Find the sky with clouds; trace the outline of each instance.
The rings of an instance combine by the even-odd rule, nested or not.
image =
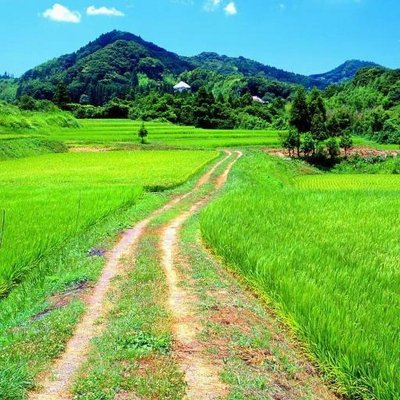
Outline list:
[[[82,0],[1,0],[2,16],[0,27],[0,72],[6,71],[19,75],[35,65],[57,56],[74,51],[99,35],[114,29],[129,31],[181,55],[194,55],[204,51],[212,51],[233,56],[245,56],[269,65],[304,74],[324,72],[333,68],[346,60],[355,58],[374,61],[391,68],[400,67],[400,0]]]

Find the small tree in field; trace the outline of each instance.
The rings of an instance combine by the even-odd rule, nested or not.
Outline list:
[[[143,122],[140,129],[138,133],[138,135],[141,141],[141,144],[145,144],[145,139],[148,135],[148,132],[146,128],[145,127],[144,122]]]
[[[348,133],[344,133],[341,138],[340,141],[339,146],[340,144],[340,148],[344,149],[345,155],[346,159],[347,157],[347,151],[353,147],[353,141],[351,135]]]

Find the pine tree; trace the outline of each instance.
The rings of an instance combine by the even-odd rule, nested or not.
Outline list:
[[[298,130],[299,133],[304,133],[310,131],[310,114],[309,114],[307,101],[305,89],[301,87],[295,94],[290,112],[289,124],[293,127]]]
[[[57,88],[52,101],[62,109],[65,109],[66,107],[71,101],[69,94],[68,89],[64,82],[57,85]]]
[[[308,108],[311,122],[310,126],[310,130],[314,139],[318,142],[325,140],[328,136],[327,123],[327,117],[326,108],[321,93],[318,89],[313,89],[310,96]]]

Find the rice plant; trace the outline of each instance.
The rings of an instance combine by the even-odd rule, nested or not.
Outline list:
[[[9,292],[14,285],[18,284],[45,254],[65,241],[114,211],[120,208],[137,202],[144,190],[165,190],[176,186],[184,182],[206,163],[217,156],[217,152],[193,151],[170,151],[122,152],[116,152],[81,154],[53,154],[0,162],[0,210],[6,210],[6,220],[4,224],[0,221],[0,297]]]
[[[334,175],[326,174],[299,176],[299,170],[293,163],[254,153],[241,160],[233,174],[229,190],[205,211],[202,217],[202,233],[208,244],[255,287],[273,302],[279,312],[305,342],[328,376],[335,380],[341,390],[352,398],[392,400],[400,398],[400,348],[398,341],[400,334],[400,283],[399,279],[400,255],[400,182],[396,175]]]

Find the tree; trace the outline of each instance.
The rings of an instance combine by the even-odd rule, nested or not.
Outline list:
[[[23,110],[35,111],[37,108],[36,101],[32,97],[27,95],[24,95],[20,97],[18,101],[18,107]]]
[[[297,129],[299,133],[304,133],[310,131],[310,116],[307,102],[306,93],[304,88],[300,88],[295,94],[290,112],[289,120],[289,124],[293,127]]]
[[[315,88],[311,93],[309,101],[309,113],[311,122],[310,126],[310,130],[314,139],[318,142],[326,139],[328,135],[327,126],[327,119],[326,108],[323,99],[319,90]]]
[[[328,153],[331,159],[335,159],[340,153],[339,145],[338,144],[337,140],[333,137],[332,137],[327,140],[326,145]]]
[[[289,156],[290,157],[294,155],[294,151],[296,148],[298,156],[300,152],[300,146],[301,142],[300,137],[300,133],[295,129],[290,129],[288,133],[286,134],[281,135],[280,140],[281,138],[281,143],[284,148],[288,150]]]
[[[68,103],[72,102],[71,101],[68,90],[67,86],[63,83],[60,83],[57,87],[56,91],[53,98],[53,102],[57,105],[62,109],[65,109]]]
[[[306,133],[304,136],[303,141],[301,145],[301,152],[302,150],[304,154],[307,158],[310,154],[314,154],[316,149],[316,143],[311,134],[310,133]]]
[[[146,128],[144,122],[143,122],[140,129],[138,133],[138,135],[141,141],[141,144],[145,144],[145,139],[148,135],[148,132]]]
[[[346,159],[347,157],[347,151],[353,147],[353,141],[351,135],[348,133],[344,133],[341,137],[340,142],[339,144],[340,148],[344,149],[345,155]]]

